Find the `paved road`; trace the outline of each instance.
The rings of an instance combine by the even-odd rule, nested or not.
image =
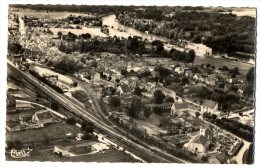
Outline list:
[[[167,162],[184,163],[185,161],[176,158],[170,155],[166,160],[165,156],[168,154],[159,155],[144,147],[137,143],[130,140],[124,140],[125,136],[115,131],[113,127],[111,127],[98,118],[94,116],[87,111],[76,105],[70,101],[67,97],[63,95],[58,93],[46,85],[41,83],[33,77],[23,72],[16,68],[13,64],[8,61],[8,67],[24,79],[26,80],[32,84],[38,89],[42,91],[47,95],[52,98],[68,110],[77,114],[79,114],[89,121],[93,122],[96,127],[101,130],[108,134],[122,144],[128,148],[132,149],[131,151],[133,150],[140,155],[148,156],[153,160],[150,162]]]

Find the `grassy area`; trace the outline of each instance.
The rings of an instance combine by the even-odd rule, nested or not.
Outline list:
[[[19,140],[23,143],[29,143],[42,142],[47,139],[48,140],[53,140],[66,138],[74,136],[78,133],[79,130],[77,130],[71,126],[63,122],[58,122],[60,123],[49,124],[51,125],[46,125],[44,128],[27,130],[15,132],[8,132],[6,133],[6,137],[7,141],[10,141]],[[65,135],[69,133],[71,133],[71,135],[69,136]]]
[[[232,69],[236,67],[240,68],[239,69],[240,74],[244,76],[245,76],[248,71],[251,67],[254,67],[254,65],[240,62],[236,61],[228,60],[229,59],[213,58],[208,58],[196,57],[195,62],[195,63],[200,64],[208,64],[208,63],[215,66],[217,70],[220,67],[226,66],[230,69]]]
[[[160,117],[162,116],[159,116],[153,113],[154,114],[151,114],[149,118],[147,118],[142,115],[140,115],[140,118],[135,120],[138,124],[140,126],[141,126],[146,129],[148,134],[152,134],[156,135],[160,133],[160,130],[163,130],[158,126],[160,123]]]
[[[239,61],[234,61],[226,59],[218,58],[213,58],[207,57],[209,58],[199,57],[197,56],[195,59],[195,63],[198,64],[210,64],[215,66],[216,68],[217,69],[221,67],[226,66],[230,69],[237,67],[239,68],[239,71],[241,75],[245,76],[248,71],[251,67],[254,67],[254,65],[246,63],[238,62]],[[150,58],[150,57],[146,59],[146,60],[153,63],[154,65],[158,61],[162,64],[172,65],[183,64],[183,62],[177,61],[173,61],[172,59],[168,58]]]
[[[137,162],[136,160],[132,158],[128,155],[120,151],[110,149],[102,153],[92,154],[85,155],[73,157],[65,158],[67,157],[59,157],[59,156],[52,153],[53,150],[51,149],[47,149],[49,150],[35,151],[31,152],[31,153],[30,157],[23,158],[19,159],[14,159],[18,161],[52,161],[71,162]],[[15,160],[13,159],[11,158],[8,153],[8,155],[6,155],[6,160],[11,161]]]

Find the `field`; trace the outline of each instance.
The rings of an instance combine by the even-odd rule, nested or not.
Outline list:
[[[17,12],[12,12],[10,13],[18,14],[35,17],[39,17],[39,16],[43,18],[47,18],[56,19],[68,17],[70,14],[78,16],[80,15],[83,16],[88,16],[93,17],[93,15],[88,14],[84,13],[80,13],[64,12],[53,12],[39,11],[35,12],[34,10],[26,9],[21,9],[21,11]]]
[[[196,57],[195,59],[195,63],[200,65],[201,64],[210,64],[215,66],[216,68],[217,69],[221,67],[226,66],[230,69],[232,69],[236,67],[240,68],[239,69],[240,75],[241,73],[244,77],[248,71],[251,67],[254,67],[254,65],[246,63],[238,62],[239,61],[234,61],[226,59],[218,58],[212,58]],[[159,58],[150,58],[150,57],[145,60],[152,63],[152,64],[156,64],[157,60],[158,61],[162,64],[172,65],[183,64],[182,62],[178,61],[173,61],[172,59],[168,58],[163,58],[165,59]]]
[[[235,61],[219,58],[206,58],[196,57],[195,62],[195,63],[200,64],[208,64],[208,63],[215,66],[217,70],[220,67],[226,66],[230,69],[232,69],[236,67],[240,68],[239,69],[240,75],[241,73],[244,77],[248,71],[251,67],[254,67],[254,65],[246,63],[242,63],[242,62]]]
[[[155,135],[160,134],[163,129],[159,127],[160,121],[160,117],[162,116],[159,116],[153,113],[154,114],[151,114],[149,118],[147,118],[143,116],[142,117],[141,119],[135,120],[138,124],[139,125],[146,129],[147,133],[151,135],[153,134]]]
[[[81,156],[71,157],[68,158],[64,157],[59,157],[58,155],[54,155],[52,152],[52,149],[46,149],[48,150],[36,151],[31,152],[31,156],[25,158],[17,159],[15,160],[22,161],[50,161],[73,162],[137,162],[136,160],[132,158],[128,155],[120,151],[112,149],[104,151],[103,153],[89,154]],[[8,155],[6,155],[6,160],[14,160]]]
[[[52,34],[57,34],[59,32],[63,32],[61,33],[66,34],[70,32],[75,34],[78,35],[85,33],[88,33],[92,35],[90,36],[99,36],[104,37],[108,36],[106,35],[100,31],[100,28],[94,28],[82,27],[82,29],[72,29],[56,28],[50,28],[50,30],[54,33]]]
[[[74,136],[77,135],[77,131],[79,131],[65,123],[61,122],[57,123],[51,124],[50,125],[46,125],[44,128],[27,130],[15,132],[8,132],[6,133],[6,137],[7,141],[10,141],[19,140],[23,143],[32,143],[41,142],[47,139],[50,140],[54,140],[61,139]],[[70,133],[71,133],[69,136],[67,135]]]

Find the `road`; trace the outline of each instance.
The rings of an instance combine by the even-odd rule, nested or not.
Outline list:
[[[39,82],[38,80],[16,68],[9,60],[8,63],[8,67],[22,78],[26,80],[35,86],[35,87],[43,92],[61,105],[67,109],[72,112],[80,115],[85,119],[93,123],[97,128],[101,130],[107,134],[118,141],[116,142],[125,146],[125,148],[130,149],[130,151],[134,151],[134,153],[141,155],[144,157],[149,157],[149,161],[152,162],[167,162],[184,163],[185,161],[163,152],[159,153],[159,154],[152,151],[137,143],[130,140],[126,140],[124,135],[120,134],[115,128],[108,125],[102,120],[101,119],[94,116],[74,103],[70,101],[67,97],[63,95],[58,93],[44,84]]]

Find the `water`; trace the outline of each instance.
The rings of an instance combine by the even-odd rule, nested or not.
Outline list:
[[[142,32],[133,28],[125,26],[121,24],[116,20],[116,16],[113,14],[108,16],[103,17],[103,25],[108,25],[109,27],[109,34],[112,36],[124,37],[126,38],[130,36],[139,36],[150,41],[156,40],[160,40],[167,43],[171,40],[165,37],[155,35],[148,33]],[[117,29],[123,30],[122,32]]]
[[[219,13],[227,14],[231,13],[236,15],[239,16],[248,16],[256,18],[256,9],[244,9],[240,10],[234,10],[231,12],[221,12]]]

